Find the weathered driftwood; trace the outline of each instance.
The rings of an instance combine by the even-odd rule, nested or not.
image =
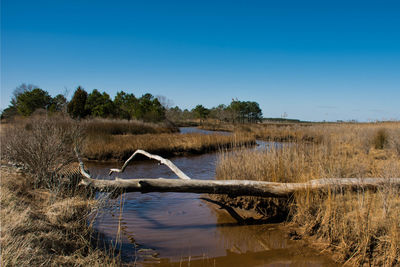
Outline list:
[[[154,179],[127,179],[105,180],[101,180],[85,178],[81,183],[85,185],[90,186],[101,191],[110,191],[121,190],[124,192],[175,192],[198,193],[221,194],[227,194],[233,196],[250,196],[273,197],[289,197],[295,193],[304,190],[350,189],[354,190],[361,189],[375,189],[389,183],[396,187],[400,187],[400,178],[394,178],[389,179],[381,178],[348,178],[326,179],[313,180],[305,183],[277,183],[260,181],[238,180],[198,180],[166,179],[162,178]]]
[[[121,169],[111,169],[110,174],[114,172],[123,172],[127,165],[135,155],[139,153],[160,161],[171,169],[180,179],[151,178],[129,179],[102,180],[98,179],[93,179],[85,169],[82,161],[77,153],[80,164],[80,171],[83,176],[81,184],[86,186],[90,186],[95,189],[100,191],[117,192],[175,192],[196,193],[225,194],[233,196],[253,196],[286,198],[291,196],[297,192],[307,190],[353,190],[376,189],[388,184],[394,187],[400,188],[400,178],[328,178],[313,180],[303,183],[279,183],[262,181],[240,180],[201,180],[191,179],[170,161],[156,155],[153,155],[142,150],[137,150],[125,163]]]
[[[121,169],[110,169],[109,175],[110,175],[114,172],[118,172],[119,173],[123,172],[129,163],[137,154],[141,154],[146,156],[151,159],[154,159],[160,161],[160,164],[163,164],[169,167],[179,178],[188,180],[192,179],[189,177],[184,173],[175,165],[169,160],[161,157],[160,156],[151,154],[143,150],[136,150],[132,155],[124,164]]]

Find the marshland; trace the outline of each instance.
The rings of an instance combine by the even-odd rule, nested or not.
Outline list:
[[[0,238],[1,266],[268,266],[378,266],[391,267],[400,266],[400,37],[400,3],[396,1],[159,1],[52,1],[0,0],[1,45],[0,54]]]
[[[102,193],[79,184],[81,179],[74,148],[79,148],[79,152],[92,176],[97,179],[115,179],[116,175],[108,176],[109,169],[120,166],[134,152],[139,149],[168,158],[186,174],[194,179],[207,180],[248,180],[287,183],[300,183],[322,178],[400,178],[400,124],[396,122],[349,123],[271,122],[252,121],[239,115],[231,115],[236,121],[209,116],[197,118],[193,109],[192,119],[158,120],[104,118],[93,116],[74,120],[72,113],[60,111],[46,112],[40,109],[27,116],[15,116],[4,118],[1,129],[2,141],[2,203],[2,262],[4,266],[27,265],[140,265],[180,266],[185,265],[204,266],[208,265],[229,266],[234,261],[237,266],[280,264],[329,266],[350,265],[396,266],[400,261],[400,206],[398,186],[386,183],[373,190],[366,189],[354,191],[329,189],[318,191],[307,190],[293,194],[290,198],[277,198],[186,193],[128,193],[116,194]],[[117,175],[121,179],[147,177],[175,178],[174,173],[150,160],[139,157],[130,164],[125,172]]]

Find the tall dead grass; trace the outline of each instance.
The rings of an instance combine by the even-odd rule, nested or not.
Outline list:
[[[118,266],[118,258],[114,258],[103,250],[97,249],[92,246],[92,230],[87,223],[91,209],[95,206],[96,202],[81,196],[55,196],[47,190],[41,189],[32,190],[34,181],[30,175],[25,175],[6,165],[1,166],[1,180],[0,184],[1,200],[1,262],[1,266]]]
[[[86,135],[102,135],[100,136],[109,135],[119,135],[130,134],[134,135],[143,134],[153,134],[170,133],[179,132],[179,129],[170,123],[166,122],[158,123],[152,123],[135,120],[129,120],[104,119],[94,118],[96,119],[82,120],[79,125],[84,129]]]
[[[253,144],[255,143],[255,139],[253,135],[239,133],[227,136],[217,135],[208,135],[192,133],[193,134],[155,134],[133,135],[119,135],[97,136],[90,136],[85,140],[82,151],[84,156],[89,159],[104,160],[114,159],[115,160],[126,160],[136,149],[141,149],[164,156],[191,153],[195,154],[218,150],[221,148],[227,148]]]
[[[399,151],[400,135],[400,123],[385,123],[383,124],[368,124],[318,125],[307,127],[305,131],[308,136],[319,136],[319,141],[310,143],[307,139],[301,138],[295,143],[289,143],[280,147],[273,146],[263,151],[237,151],[221,154],[217,166],[217,179],[249,179],[282,182],[304,182],[312,179],[350,177],[400,177],[400,155]],[[370,191],[334,193],[329,191],[322,193],[309,192],[296,194],[292,201],[286,203],[289,210],[291,221],[299,227],[299,232],[305,237],[313,237],[313,244],[319,244],[321,249],[326,249],[333,252],[337,261],[351,265],[393,266],[400,264],[400,205],[399,190],[392,188],[389,183],[375,192]],[[282,133],[273,136],[297,135],[299,133],[290,133],[284,128]],[[293,127],[294,131],[298,131],[298,127]]]
[[[119,258],[113,256],[106,251],[98,249],[92,244],[93,231],[88,222],[92,212],[99,204],[90,193],[78,188],[79,176],[69,164],[74,159],[73,150],[73,144],[80,144],[81,132],[75,122],[63,117],[32,117],[1,128],[2,159],[0,189],[1,193],[1,266],[118,266]],[[19,171],[14,165],[22,167],[23,172]]]
[[[255,135],[258,139],[262,139],[270,141],[290,142],[293,141],[313,141],[317,136],[313,130],[308,126],[315,125],[317,124],[307,123],[280,123],[282,122],[273,123],[243,124],[222,123],[218,123],[210,121],[206,121],[208,122],[198,127],[200,128],[209,130],[220,131],[238,132],[247,133],[251,133]]]

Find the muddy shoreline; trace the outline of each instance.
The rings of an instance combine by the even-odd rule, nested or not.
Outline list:
[[[221,195],[204,194],[201,198],[203,200],[214,204],[214,208],[223,209],[240,224],[247,225],[255,225],[260,224],[273,225],[287,236],[290,240],[294,240],[302,246],[306,246],[314,250],[319,251],[320,254],[330,259],[334,262],[338,264],[340,263],[341,255],[335,251],[329,242],[317,238],[304,233],[304,229],[299,225],[291,221],[290,211],[288,205],[290,205],[289,200],[285,199],[254,197],[232,197]]]

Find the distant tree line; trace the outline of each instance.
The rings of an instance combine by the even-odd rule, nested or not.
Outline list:
[[[174,107],[167,110],[167,118],[173,121],[180,121],[189,120],[195,118],[200,120],[201,122],[207,119],[213,119],[218,120],[222,122],[241,123],[254,123],[262,121],[262,111],[257,102],[247,101],[241,101],[233,99],[231,103],[227,106],[223,104],[217,106],[210,109],[205,108],[203,105],[198,105],[190,111],[186,109],[182,111],[178,106]]]
[[[106,92],[101,92],[96,89],[89,93],[79,86],[75,91],[69,103],[65,96],[61,94],[51,97],[48,92],[33,85],[22,84],[14,90],[13,95],[9,107],[4,110],[1,115],[2,118],[8,118],[16,115],[29,116],[39,109],[44,110],[49,113],[60,112],[68,113],[72,118],[79,119],[90,117],[114,118],[125,119],[129,120],[134,119],[156,122],[168,119],[175,122],[197,119],[201,122],[207,119],[213,119],[225,122],[240,123],[254,123],[262,120],[262,112],[257,102],[233,100],[228,106],[222,104],[210,109],[206,108],[202,105],[198,105],[191,110],[181,110],[178,106],[170,108],[164,106],[157,97],[147,93],[138,98],[132,93],[127,93],[120,90],[112,100]]]
[[[61,94],[52,97],[45,91],[32,85],[23,84],[15,89],[9,107],[2,112],[2,118],[6,118],[18,115],[29,116],[39,108],[51,113],[56,112],[66,112],[72,117],[78,119],[89,117],[116,118],[125,119],[134,119],[157,122],[165,119],[165,109],[161,104],[158,99],[148,93],[137,99],[133,94],[126,93],[122,91],[118,92],[113,101],[106,92],[102,93],[95,88],[91,93],[87,93],[81,86],[77,88],[70,102]]]
[[[165,119],[165,109],[156,97],[148,93],[144,94],[140,98],[136,98],[134,94],[122,91],[118,92],[113,101],[106,92],[101,93],[95,88],[89,95],[85,90],[80,87],[78,87],[67,107],[67,111],[73,118],[98,117],[106,118],[135,119],[147,121],[160,121]]]

